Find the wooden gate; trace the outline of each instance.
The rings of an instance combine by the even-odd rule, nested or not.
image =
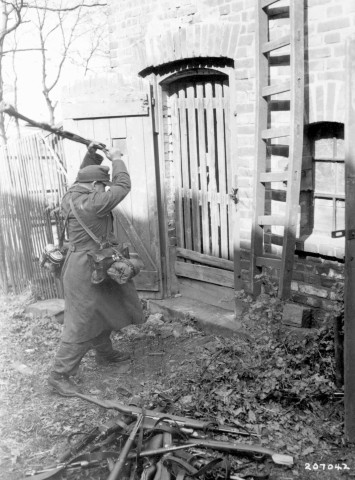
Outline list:
[[[142,109],[141,102],[137,104],[127,102],[128,107],[124,110],[124,116],[107,116],[111,110],[103,112],[99,118],[83,118],[83,113],[75,110],[75,105],[71,107],[72,118],[65,121],[65,128],[78,133],[87,138],[93,138],[110,146],[117,146],[124,155],[124,159],[131,177],[132,185],[132,190],[122,203],[115,208],[113,212],[115,219],[114,225],[116,237],[123,243],[128,243],[131,252],[137,252],[143,261],[144,267],[140,273],[134,280],[136,287],[145,298],[161,298],[163,294],[162,287],[160,260],[161,262],[156,186],[155,158],[153,144],[152,122],[148,112],[148,108]],[[67,156],[70,160],[71,177],[75,178],[79,166],[85,152],[83,147],[72,142],[66,145]],[[93,109],[92,105],[83,110],[90,113]],[[109,160],[104,160],[105,165],[110,165]]]
[[[229,92],[228,77],[222,73],[213,75],[197,76],[178,80],[169,84],[167,90],[167,101],[171,114],[171,125],[173,160],[175,167],[175,217],[177,244],[175,270],[177,276],[226,287],[234,288],[233,263],[233,216],[234,206],[229,195],[232,190],[232,174],[229,144],[230,140],[229,117]],[[205,284],[203,289],[208,292]]]
[[[63,297],[61,282],[57,280],[46,270],[40,267],[38,260],[46,244],[54,244],[58,242],[58,235],[63,226],[58,210],[60,201],[66,190],[66,168],[62,142],[61,138],[51,135],[45,137],[40,132],[10,142],[0,148],[0,277],[2,289],[6,294],[9,285],[15,293],[19,293],[30,284],[34,294],[40,298]]]

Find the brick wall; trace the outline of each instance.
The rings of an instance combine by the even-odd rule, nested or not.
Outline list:
[[[240,214],[241,244],[243,251],[243,276],[247,289],[249,280],[247,272],[248,267],[251,230],[255,133],[255,0],[110,0],[110,4],[111,66],[127,84],[148,90],[148,81],[137,74],[147,68],[180,59],[207,56],[213,57],[228,56],[234,60],[235,70],[235,105],[231,105],[237,115],[237,126],[234,134],[237,138],[238,183],[240,199]],[[344,122],[345,114],[344,94],[345,62],[345,40],[355,28],[355,2],[334,0],[307,0],[306,5],[306,94],[305,111],[306,123],[323,122]],[[326,307],[331,298],[331,285],[337,277],[342,275],[342,263],[329,258],[330,249],[313,249],[312,256],[296,256],[293,290],[296,299],[305,303],[314,302],[317,306]],[[287,31],[288,20],[280,18],[271,24],[271,39]],[[308,224],[307,213],[310,193],[302,193],[299,217],[306,219],[301,229]],[[276,72],[277,77],[285,74],[281,66]],[[279,117],[280,123],[287,122],[287,118]]]

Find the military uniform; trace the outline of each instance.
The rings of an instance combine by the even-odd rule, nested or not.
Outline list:
[[[109,191],[101,192],[88,189],[78,184],[74,184],[63,197],[62,208],[65,217],[69,211],[68,224],[69,252],[62,270],[65,302],[64,324],[61,343],[52,368],[52,377],[73,375],[77,372],[81,359],[89,349],[94,348],[102,359],[114,355],[110,338],[111,331],[120,329],[130,324],[138,324],[143,322],[143,313],[139,298],[132,280],[122,286],[110,279],[99,285],[91,284],[91,272],[87,252],[91,250],[97,250],[98,246],[78,222],[70,208],[70,199],[72,200],[77,214],[84,223],[99,239],[116,240],[113,236],[113,219],[111,211],[125,198],[131,187],[130,178],[123,160],[112,160],[112,183]],[[91,165],[99,165],[103,159],[100,155],[87,153],[80,168],[82,169]]]

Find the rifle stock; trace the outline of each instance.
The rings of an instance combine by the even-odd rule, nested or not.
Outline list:
[[[10,116],[24,121],[31,125],[35,127],[49,132],[57,135],[63,138],[83,144],[87,146],[91,143],[94,142],[97,148],[107,153],[107,148],[105,144],[84,138],[74,133],[54,127],[46,123],[36,121],[19,113],[13,106],[4,102],[0,102],[0,112],[5,113]]]
[[[199,430],[205,430],[222,433],[238,435],[244,434],[246,433],[229,426],[219,425],[217,426],[209,423],[186,417],[182,417],[150,410],[144,410],[145,419],[146,418],[167,423],[172,426],[175,426]],[[133,406],[129,406],[113,401],[105,401],[80,393],[76,393],[72,395],[107,409],[114,409],[120,412],[138,417],[142,412],[141,408]]]
[[[243,453],[247,455],[260,456],[267,456],[271,457],[273,461],[277,464],[290,466],[293,465],[293,457],[289,455],[281,454],[277,453],[270,449],[261,446],[243,443],[235,442],[236,443],[201,439],[187,439],[186,443],[195,447],[196,443],[201,447],[210,448],[215,450],[227,452],[232,453]]]

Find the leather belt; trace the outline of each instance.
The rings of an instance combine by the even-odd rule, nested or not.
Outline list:
[[[79,247],[74,244],[69,244],[69,251],[72,252],[86,252],[90,251],[95,250],[95,247],[91,248],[81,248]]]

